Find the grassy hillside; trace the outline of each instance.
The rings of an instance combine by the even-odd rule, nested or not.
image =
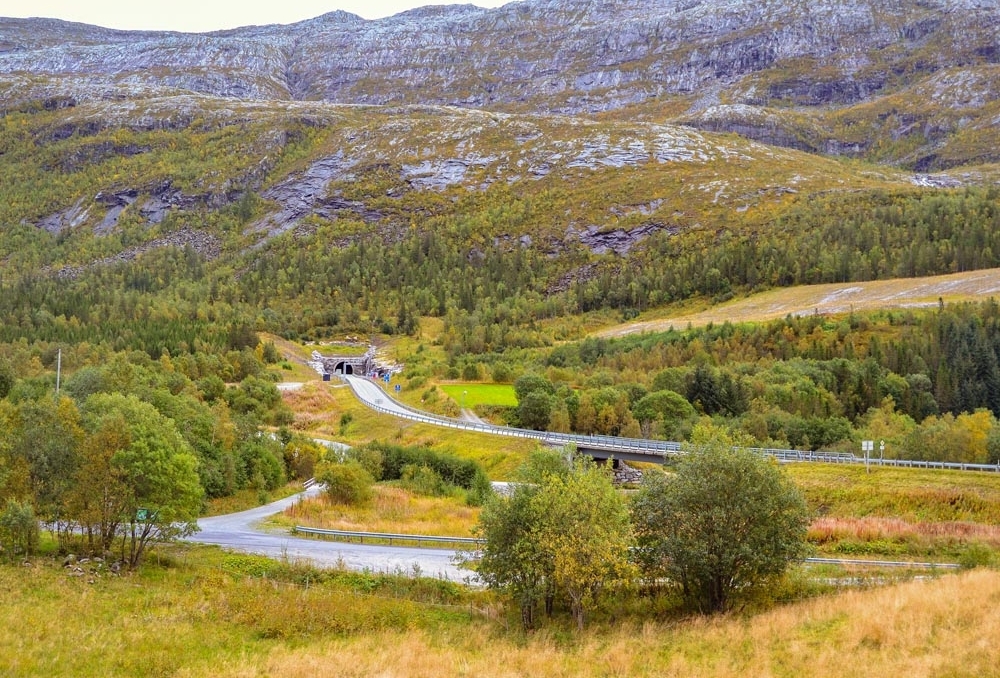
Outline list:
[[[713,324],[768,321],[789,315],[800,316],[813,314],[832,315],[883,309],[899,308],[903,309],[934,307],[941,302],[950,303],[988,299],[995,296],[1000,288],[1000,269],[986,269],[946,275],[848,283],[834,283],[777,289],[718,304],[697,312],[678,314],[661,311],[648,313],[636,320],[599,331],[598,336],[620,336],[633,333],[665,331],[671,328],[698,327]],[[656,315],[668,315],[663,318],[655,318]]]
[[[133,102],[99,101],[50,110],[41,105],[7,112],[0,120],[1,178],[5,199],[0,207],[3,340],[109,342],[156,356],[221,344],[217,324],[248,323],[286,338],[322,339],[346,334],[416,334],[421,317],[444,318],[443,343],[450,353],[484,353],[508,347],[535,347],[566,337],[567,329],[549,333],[538,323],[600,310],[624,317],[697,297],[721,302],[743,292],[800,284],[920,276],[993,267],[1000,263],[995,196],[988,188],[945,189],[916,186],[914,176],[881,167],[771,147],[736,137],[659,124],[531,115],[505,115],[440,107],[380,108],[290,102],[254,103],[208,97],[170,96]],[[129,309],[147,307],[156,327],[136,324]]]

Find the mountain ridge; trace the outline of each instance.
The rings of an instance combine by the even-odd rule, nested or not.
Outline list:
[[[507,112],[643,118],[741,134],[768,143],[822,153],[860,157],[926,171],[997,159],[994,154],[970,159],[955,140],[972,128],[988,142],[997,141],[994,123],[1000,55],[1000,4],[991,0],[911,0],[892,2],[805,3],[791,0],[763,4],[717,0],[526,0],[490,10],[467,5],[420,8],[375,21],[340,11],[288,25],[254,26],[200,34],[119,31],[53,20],[0,19],[0,93],[10,109],[55,92],[75,100],[150,96],[181,92],[259,101],[294,100],[387,106],[433,104]],[[924,92],[952,72],[988,83],[975,106],[969,104],[958,81],[940,89],[940,103],[927,110]],[[908,148],[877,149],[880,144]]]
[[[207,34],[126,32],[52,20],[0,20],[0,58],[0,170],[5,196],[0,254],[26,271],[38,261],[18,259],[19,228],[32,228],[57,242],[85,236],[100,240],[90,261],[107,262],[146,243],[172,243],[164,233],[208,231],[232,251],[256,248],[287,232],[296,238],[326,229],[339,244],[371,234],[387,243],[436,218],[462,221],[471,212],[492,214],[491,202],[523,204],[533,219],[488,217],[479,235],[539,250],[549,256],[583,253],[549,282],[553,290],[588,268],[587,257],[633,258],[649,241],[687,234],[763,233],[787,211],[825,194],[915,191],[996,183],[1000,158],[1000,65],[992,62],[1000,29],[982,17],[1000,15],[998,2],[807,3],[789,0],[762,5],[716,0],[530,0],[489,10],[470,5],[420,8],[373,22],[341,11],[285,26],[248,27]],[[86,266],[89,262],[70,250],[43,249],[43,266]],[[208,226],[231,217],[234,208],[249,215],[240,232]],[[921,57],[948,43],[960,46],[931,63]],[[975,22],[976,32],[955,32]]]

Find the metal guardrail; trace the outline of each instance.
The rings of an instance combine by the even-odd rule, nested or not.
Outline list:
[[[962,566],[956,563],[911,562],[905,561],[877,561],[850,559],[818,558],[806,558],[803,562],[814,564],[852,565],[905,568],[928,569],[958,569]]]
[[[668,457],[682,453],[681,442],[548,432],[470,422],[429,414],[413,408],[393,398],[372,380],[367,381],[380,389],[380,398],[385,398],[393,403],[394,408],[386,408],[378,402],[372,402],[366,399],[349,379],[345,379],[359,400],[368,407],[378,412],[422,423],[501,436],[533,439],[552,444],[572,444],[581,447],[613,452],[617,451],[649,457],[651,461],[660,461]],[[745,448],[751,451],[774,458],[783,463],[810,462],[897,467],[989,472],[1000,473],[1000,464],[979,464],[956,462],[890,459],[866,459],[847,452],[808,451],[774,448]]]
[[[484,543],[484,540],[475,538],[428,535],[420,535],[396,533],[388,533],[366,532],[335,530],[305,527],[297,525],[293,527],[293,532],[326,536],[331,536],[352,539],[357,538],[361,544],[365,538],[387,540],[391,546],[393,540],[402,541],[415,541],[419,544],[423,542],[454,543],[461,544],[472,544],[476,545]]]
[[[365,538],[388,541],[391,546],[393,540],[423,542],[468,544],[477,546],[486,543],[485,539],[466,537],[457,537],[433,535],[422,535],[334,530],[304,527],[295,525],[292,532],[353,539],[357,538],[361,544]],[[847,566],[861,566],[924,569],[959,569],[961,565],[954,563],[867,560],[859,559],[843,559],[811,557],[801,561],[808,564],[829,564]]]

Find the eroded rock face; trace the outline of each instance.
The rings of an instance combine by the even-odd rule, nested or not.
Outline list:
[[[595,254],[605,254],[613,252],[621,256],[626,256],[632,248],[643,241],[651,235],[662,230],[672,230],[668,227],[657,223],[648,223],[627,230],[623,229],[602,230],[597,227],[591,227],[582,232],[569,234],[569,237],[575,237]]]
[[[526,0],[490,10],[469,5],[422,8],[371,22],[341,11],[288,26],[251,27],[209,34],[191,34],[116,31],[49,20],[0,19],[0,74],[43,74],[76,78],[99,88],[112,84],[142,90],[190,91],[244,99],[317,99],[342,103],[397,104],[421,103],[568,113],[609,110],[663,96],[705,92],[721,87],[733,103],[764,105],[777,101],[804,106],[856,103],[904,80],[952,66],[1000,61],[1000,11],[996,0],[906,0],[888,3],[872,0],[759,2],[755,0]]]
[[[295,174],[263,192],[262,197],[276,202],[281,206],[280,210],[267,216],[251,226],[250,230],[265,231],[270,238],[292,229],[302,218],[321,210],[328,201],[328,188],[331,182],[344,176],[358,162],[341,151],[335,154],[318,160],[302,173]]]
[[[90,213],[90,206],[86,204],[84,199],[80,198],[74,205],[64,210],[51,215],[40,221],[37,226],[53,234],[57,234],[68,228],[74,228],[86,222]]]

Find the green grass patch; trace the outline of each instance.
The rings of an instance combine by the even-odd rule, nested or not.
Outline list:
[[[207,547],[178,546],[168,549],[158,566],[156,557],[132,576],[115,576],[88,571],[76,577],[56,560],[35,558],[30,569],[22,566],[0,566],[0,662],[0,676],[154,676],[263,675],[267,672],[240,673],[240,665],[265,666],[268,655],[292,641],[297,644],[385,632],[407,632],[420,629],[439,631],[469,624],[469,607],[480,594],[450,582],[380,573],[311,568],[249,555],[231,554]]]
[[[959,521],[995,525],[1000,523],[1000,474],[876,467],[866,474],[864,467],[817,464],[787,465],[786,470],[804,494],[809,505],[817,515],[845,518],[890,517],[913,522],[944,522]]]
[[[238,512],[258,507],[264,504],[286,498],[303,490],[302,482],[292,482],[268,492],[263,492],[250,488],[238,491],[232,495],[208,500],[204,515],[209,516],[221,515]]]
[[[505,384],[493,384],[462,383],[442,385],[438,387],[456,402],[468,409],[481,405],[489,405],[509,407],[517,406],[517,400],[513,386]]]

